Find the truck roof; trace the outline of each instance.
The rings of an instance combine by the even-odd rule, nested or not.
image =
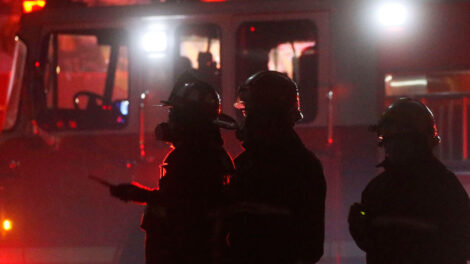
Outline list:
[[[284,14],[296,12],[324,12],[330,10],[329,3],[324,1],[316,0],[301,0],[295,1],[274,0],[270,1],[236,2],[217,2],[213,3],[199,2],[195,2],[182,4],[172,3],[156,3],[154,4],[126,6],[95,6],[91,7],[83,6],[76,6],[53,8],[46,8],[43,10],[23,15],[22,20],[22,28],[31,26],[47,24],[95,22],[118,21],[122,21],[132,18],[157,16],[161,17],[190,16],[217,15],[244,15],[265,13],[270,14],[277,13]]]

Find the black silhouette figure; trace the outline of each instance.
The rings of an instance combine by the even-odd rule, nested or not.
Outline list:
[[[169,122],[158,125],[155,131],[157,139],[171,142],[174,147],[162,164],[162,170],[164,174],[159,183],[159,189],[147,190],[132,184],[122,184],[115,187],[110,187],[111,194],[125,201],[134,201],[146,203],[147,207],[141,225],[146,232],[146,264],[164,263],[209,263],[211,260],[212,244],[211,240],[215,214],[223,202],[223,187],[228,177],[233,171],[233,164],[230,157],[223,148],[223,143],[219,129],[213,122],[220,114],[220,100],[218,94],[207,84],[184,75],[177,83],[170,96],[169,100],[161,102],[169,108]]]
[[[359,247],[367,253],[367,264],[405,264],[409,263],[420,264],[465,264],[469,251],[469,201],[468,196],[455,175],[451,172],[433,155],[432,150],[440,141],[432,112],[421,102],[407,98],[400,98],[389,107],[383,114],[375,129],[379,137],[379,145],[385,147],[386,159],[379,165],[386,170],[371,181],[362,194],[361,204],[354,204],[351,208],[349,216],[350,232]]]
[[[326,186],[321,163],[303,144],[293,128],[296,121],[302,118],[299,105],[297,85],[285,75],[272,71],[264,71],[252,75],[239,90],[239,96],[235,106],[242,111],[245,118],[237,136],[242,140],[245,151],[235,159],[236,171],[231,180],[228,192],[232,203],[226,225],[226,256],[223,260],[228,263],[282,263],[317,262],[323,254],[324,230],[324,209]]]

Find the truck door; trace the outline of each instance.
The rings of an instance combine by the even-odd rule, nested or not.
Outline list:
[[[88,175],[93,174],[115,183],[132,181],[137,174],[136,161],[140,159],[138,105],[140,98],[131,93],[129,78],[128,44],[125,31],[113,29],[51,31],[38,41],[42,43],[38,58],[31,66],[32,72],[29,76],[32,80],[21,94],[23,100],[29,95],[31,99],[20,102],[30,112],[32,119],[27,121],[23,131],[1,143],[1,171],[2,201],[13,225],[11,232],[0,240],[3,256],[7,259],[66,263],[85,260],[89,263],[112,263],[118,258],[129,237],[136,233],[143,245],[143,234],[137,229],[142,208],[126,205],[110,197],[107,189],[89,180]],[[20,84],[26,48],[19,41],[13,74],[10,101],[18,102],[20,89],[15,88]],[[4,128],[9,128],[14,122],[7,117]],[[153,165],[153,177],[159,170]]]

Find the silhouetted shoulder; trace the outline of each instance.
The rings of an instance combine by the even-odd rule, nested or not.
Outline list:
[[[323,168],[323,167],[321,162],[315,154],[311,151],[307,149],[305,149],[307,153],[308,158],[309,158],[311,163],[313,164],[311,165],[317,166],[321,168]]]
[[[446,168],[444,168],[440,173],[436,173],[435,177],[435,181],[434,188],[436,188],[436,194],[441,197],[437,197],[443,202],[443,206],[468,207],[468,200],[469,198],[467,193],[455,174]],[[452,203],[452,205],[448,205],[448,203]]]
[[[303,162],[308,165],[313,172],[314,176],[320,177],[320,178],[324,179],[323,167],[322,164],[320,160],[313,152],[306,148],[304,148],[303,153],[304,158]]]
[[[375,177],[368,183],[366,187],[362,193],[362,203],[367,203],[370,196],[375,196],[376,194],[380,194],[386,187],[390,179],[390,174],[385,171]]]

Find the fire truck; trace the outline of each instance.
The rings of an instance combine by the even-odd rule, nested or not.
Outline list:
[[[110,183],[135,182],[151,187],[158,187],[159,165],[170,148],[167,144],[154,140],[153,128],[168,117],[165,109],[154,106],[167,98],[178,75],[186,70],[214,86],[221,95],[223,112],[234,117],[240,117],[233,107],[238,86],[253,72],[270,69],[285,73],[298,83],[304,119],[295,127],[303,141],[322,161],[327,182],[325,253],[320,263],[364,263],[364,253],[357,248],[349,234],[346,220],[349,206],[360,199],[361,190],[379,171],[374,167],[384,156],[376,145],[375,135],[367,130],[388,103],[399,96],[409,96],[425,101],[435,113],[442,140],[435,153],[455,171],[468,191],[470,183],[468,156],[468,111],[470,52],[466,47],[470,38],[468,13],[470,5],[465,3],[378,3],[374,1],[250,1],[158,2],[128,6],[89,6],[79,3],[57,6],[39,0],[25,2],[15,46],[12,67],[8,74],[8,82],[0,90],[0,219],[3,225],[0,240],[0,263],[143,263],[143,234],[139,227],[143,207],[114,200],[106,188],[89,179],[89,175],[97,175]],[[234,157],[243,149],[232,131],[223,131],[225,147]]]

